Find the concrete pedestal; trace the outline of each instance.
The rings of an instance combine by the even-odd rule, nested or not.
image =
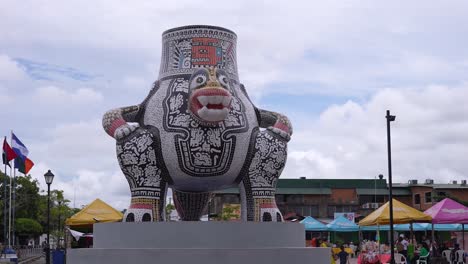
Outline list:
[[[228,222],[162,222],[158,223],[146,222],[144,223],[108,223],[94,225],[94,247],[83,249],[69,249],[67,255],[67,263],[73,264],[84,263],[92,264],[97,263],[126,263],[209,264],[267,263],[271,264],[280,263],[310,263],[325,264],[330,262],[330,248],[305,248],[305,226],[295,223],[284,223]]]

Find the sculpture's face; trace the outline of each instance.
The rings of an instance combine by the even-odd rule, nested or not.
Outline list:
[[[193,73],[189,82],[189,108],[192,115],[198,120],[204,123],[215,124],[224,121],[228,115],[230,108],[232,96],[229,90],[229,79],[223,70],[213,67],[208,68],[201,68]]]

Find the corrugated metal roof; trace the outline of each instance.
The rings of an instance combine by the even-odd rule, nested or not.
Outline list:
[[[278,188],[332,188],[345,189],[362,188],[375,189],[373,188],[382,189],[387,189],[386,179],[379,180],[381,179],[374,180],[376,179],[279,179],[278,184]]]
[[[412,194],[410,189],[392,189],[392,195],[397,196],[411,196]]]
[[[331,189],[329,188],[277,188],[276,193],[277,194],[300,194],[319,195],[330,195],[331,193]],[[229,188],[222,190],[216,191],[213,193],[226,194],[239,194],[239,189],[237,188]]]
[[[356,191],[358,195],[387,195],[389,194],[389,190],[387,189],[375,189],[377,190],[371,189],[367,189],[357,188]],[[408,189],[395,188],[392,190],[392,194],[396,196],[407,196],[411,195],[411,191]]]
[[[434,189],[468,189],[468,185],[454,184],[434,184],[432,185]]]
[[[331,193],[331,189],[329,188],[277,188],[276,193],[277,194],[301,194],[320,195],[330,195]]]
[[[388,195],[388,193],[389,193],[387,189],[367,189],[357,188],[356,191],[357,194],[360,195]]]

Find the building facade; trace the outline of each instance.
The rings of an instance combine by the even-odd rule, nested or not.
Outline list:
[[[277,187],[276,200],[279,209],[286,218],[290,215],[310,216],[325,220],[334,218],[335,213],[353,213],[357,221],[364,217],[388,201],[389,191],[388,185],[384,177],[380,176],[373,179],[279,179]],[[437,202],[446,197],[454,198],[463,201],[468,201],[468,187],[465,180],[459,183],[453,182],[449,184],[436,184],[431,180],[426,180],[423,184],[411,179],[407,184],[393,184],[392,190],[394,198],[408,205],[423,211],[427,209]],[[218,215],[222,213],[223,204],[240,204],[239,192],[237,188],[231,188],[216,192],[209,206],[210,215]]]

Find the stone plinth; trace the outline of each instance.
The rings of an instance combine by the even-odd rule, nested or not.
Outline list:
[[[293,223],[227,222],[143,222],[139,223],[118,223],[94,224],[94,248],[68,250],[67,263],[75,264],[80,263],[169,263],[211,264],[218,263],[226,264],[251,263],[312,263],[330,263],[330,248],[306,248],[304,225]]]

